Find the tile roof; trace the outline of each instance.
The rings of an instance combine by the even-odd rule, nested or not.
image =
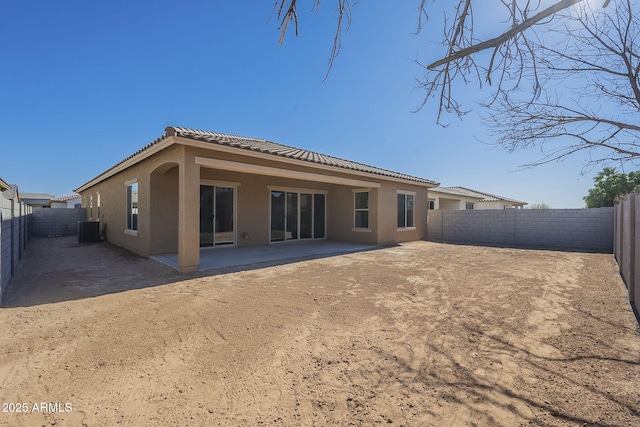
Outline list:
[[[434,185],[439,183],[430,180],[387,170],[339,158],[281,144],[262,139],[252,138],[186,128],[170,126],[166,128],[166,136],[172,135],[232,147],[298,160],[329,166],[405,180]]]
[[[439,183],[434,181],[379,168],[360,163],[293,147],[261,139],[192,129],[188,128],[170,126],[165,129],[165,134],[161,136],[77,189],[74,191],[82,191],[114,173],[122,166],[136,157],[153,148],[172,136],[196,140],[222,146],[232,147],[255,152],[328,166],[359,172],[382,176],[388,178],[404,180],[436,187]]]
[[[470,189],[463,187],[455,186],[453,187],[439,187],[433,188],[429,191],[434,191],[449,194],[474,198],[479,199],[477,200],[486,202],[493,201],[506,201],[511,202],[517,204],[522,204],[526,206],[527,202],[519,201],[514,199],[510,199],[505,197],[482,192],[475,190]]]
[[[73,194],[73,195],[64,196],[51,199],[51,202],[66,202],[77,198],[81,198],[81,196],[77,194]]]

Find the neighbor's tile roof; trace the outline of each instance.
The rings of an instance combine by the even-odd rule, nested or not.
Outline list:
[[[232,147],[298,160],[324,165],[400,179],[435,185],[439,183],[430,180],[387,170],[306,150],[280,144],[262,139],[252,138],[179,127],[166,127],[167,136],[173,135],[186,138]]]
[[[463,187],[456,186],[452,187],[438,187],[428,190],[447,194],[470,197],[478,199],[479,201],[483,201],[487,202],[492,201],[506,201],[511,202],[517,204],[527,204],[527,202],[519,201],[514,199],[510,199],[505,197],[482,192],[470,189]]]
[[[64,196],[51,199],[51,202],[66,202],[77,198],[81,198],[81,196],[77,194],[73,194],[73,195]]]

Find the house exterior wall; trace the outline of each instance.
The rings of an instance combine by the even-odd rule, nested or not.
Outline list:
[[[371,175],[320,170],[312,165],[286,164],[274,160],[190,146],[171,145],[164,149],[81,192],[83,207],[88,208],[89,198],[93,197],[95,213],[98,192],[101,203],[99,220],[106,229],[107,240],[144,256],[174,252],[183,253],[181,246],[192,252],[199,250],[199,218],[200,184],[207,184],[236,187],[236,208],[235,239],[237,247],[266,245],[270,244],[270,200],[272,190],[326,193],[326,238],[332,240],[353,241],[373,244],[399,242],[426,238],[427,190],[424,186],[391,182]],[[257,165],[305,173],[310,173],[371,183],[370,194],[370,231],[354,230],[354,191],[364,188],[357,185],[346,185],[275,176],[246,172],[223,170],[196,163],[196,158],[214,159],[251,165]],[[415,227],[408,230],[397,230],[397,198],[398,190],[415,193]],[[138,183],[138,233],[126,233],[126,183],[134,181]],[[186,256],[197,259],[198,255],[191,253]]]
[[[466,210],[466,203],[474,203],[474,209],[479,209],[478,200],[473,198],[467,198],[463,196],[457,197],[456,199],[452,199],[436,196],[436,209],[451,210]]]
[[[474,210],[490,210],[510,208],[516,207],[513,203],[505,201],[480,201],[474,198],[460,196],[456,199],[452,199],[429,193],[429,199],[434,200],[435,209],[450,210],[466,210],[466,203],[474,203]]]
[[[437,196],[435,197],[436,201],[436,208],[434,209],[449,210],[457,210],[461,209],[460,206],[462,202],[459,200],[455,200],[438,197]]]
[[[76,205],[80,205],[81,203],[81,198],[77,197],[78,198],[74,198],[67,201],[57,201],[53,202],[52,200],[50,207],[58,209],[62,208],[67,209],[71,209],[76,208]]]
[[[478,201],[475,205],[475,209],[481,210],[496,209],[504,209],[506,205],[507,208],[512,208],[513,204],[505,202],[497,201],[490,201],[492,202],[484,201]]]
[[[377,244],[382,244],[402,242],[426,239],[427,235],[427,212],[428,204],[427,191],[423,187],[404,184],[399,184],[383,183],[379,190],[379,197],[378,208],[380,216],[378,225],[379,233]],[[397,197],[400,192],[414,195],[414,227],[403,229],[398,229],[398,216]]]
[[[180,156],[178,146],[172,146],[156,154],[81,192],[83,209],[89,207],[89,195],[93,196],[94,202],[94,210],[96,210],[97,192],[100,196],[100,218],[94,212],[94,219],[101,221],[101,229],[106,228],[106,239],[111,242],[143,256],[149,256],[151,252],[151,224],[150,220],[151,204],[151,184],[152,172],[168,164],[175,166],[176,159]],[[139,218],[137,235],[125,234],[127,222],[126,213],[126,183],[137,179],[138,187],[138,200]],[[175,224],[165,228],[163,232],[172,233],[175,228]],[[166,219],[168,226],[171,220]],[[160,173],[156,171],[154,178]],[[167,198],[172,194],[168,191]],[[163,204],[160,199],[158,205]]]

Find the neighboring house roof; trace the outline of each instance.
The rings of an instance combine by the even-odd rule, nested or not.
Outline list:
[[[77,194],[73,194],[75,195],[71,195],[59,197],[52,199],[51,198],[51,202],[67,202],[74,199],[78,199],[82,197],[81,196]]]
[[[86,188],[94,181],[98,181],[109,176],[111,171],[160,144],[168,138],[173,136],[205,142],[217,145],[237,148],[250,151],[312,163],[392,178],[410,181],[431,186],[436,186],[440,183],[426,179],[387,170],[331,156],[297,148],[261,139],[179,127],[170,126],[165,129],[165,134],[147,145],[75,191]]]
[[[433,188],[429,190],[430,193],[434,192],[452,195],[468,197],[477,199],[479,201],[485,202],[500,201],[504,201],[520,205],[526,205],[527,202],[520,201],[488,193],[481,192],[476,190],[469,189],[464,187],[455,186],[453,187],[439,187]]]
[[[0,179],[0,192],[3,192],[11,188],[12,187],[1,178]]]
[[[55,196],[49,194],[41,193],[22,193],[21,198],[24,199],[29,199],[46,200],[50,200],[54,198]]]
[[[3,197],[10,200],[19,200],[20,196],[19,197],[18,186],[15,184],[8,184],[9,188],[3,192]]]

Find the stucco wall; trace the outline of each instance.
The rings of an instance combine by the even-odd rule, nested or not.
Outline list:
[[[250,158],[234,153],[216,152],[198,147],[173,145],[126,169],[81,193],[83,206],[88,206],[89,196],[93,196],[95,212],[98,192],[100,196],[100,221],[107,229],[107,240],[143,255],[178,251],[180,243],[178,229],[185,226],[190,236],[182,241],[188,243],[191,251],[198,249],[200,184],[220,182],[236,185],[236,242],[238,247],[270,244],[270,190],[298,191],[302,193],[306,190],[326,193],[326,237],[332,240],[355,241],[375,244],[413,240],[426,237],[426,223],[427,195],[426,188],[418,185],[390,183],[373,177],[330,171],[319,171],[311,165],[283,164],[275,160]],[[354,231],[354,190],[361,187],[222,170],[195,164],[196,156],[252,164],[309,173],[323,173],[330,176],[380,184],[380,188],[370,188],[370,232]],[[397,190],[415,191],[415,230],[397,231]],[[126,183],[135,180],[138,184],[138,232],[133,235],[125,233],[126,223]],[[184,181],[185,191],[180,191],[180,176],[186,172],[190,178]],[[184,215],[180,214],[180,198],[186,199]]]
[[[598,208],[596,209],[560,209],[538,210],[515,209],[456,211],[429,211],[428,228],[428,240],[444,242],[505,245],[516,245],[555,248],[571,248],[591,250],[613,251],[613,208]]]
[[[106,240],[144,256],[151,255],[151,188],[152,172],[154,180],[166,173],[171,174],[171,167],[177,165],[176,161],[180,158],[179,147],[172,146],[90,188],[81,193],[83,207],[88,207],[89,196],[93,194],[95,215],[97,216],[97,193],[100,193],[100,218],[101,226],[106,228]],[[126,194],[126,183],[137,179],[138,187],[138,200],[139,218],[137,235],[125,234],[127,217]],[[165,192],[167,199],[171,198],[172,191],[176,192],[176,187],[163,188],[162,184],[153,188],[159,190],[155,195],[163,199]],[[174,224],[163,231],[169,233],[178,227]],[[154,213],[162,216],[165,212],[162,207]],[[158,224],[161,230],[164,225]],[[165,185],[169,179],[164,179]],[[157,204],[162,205],[162,199]],[[170,219],[166,221],[169,226]],[[178,216],[174,211],[173,216]],[[172,209],[169,205],[166,209]]]

